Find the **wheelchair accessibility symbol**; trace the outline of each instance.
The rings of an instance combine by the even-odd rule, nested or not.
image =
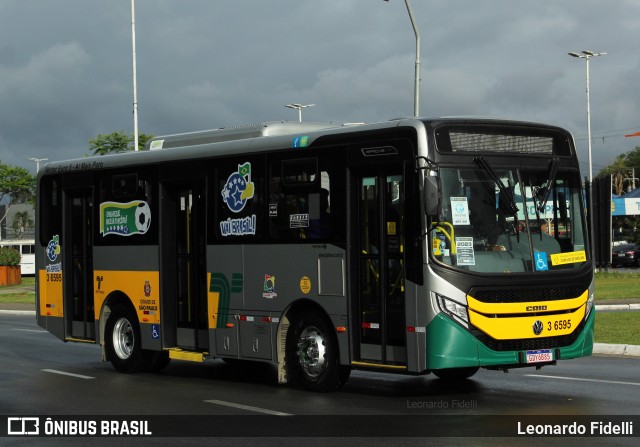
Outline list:
[[[152,338],[155,339],[159,339],[160,337],[160,326],[156,324],[153,324],[152,327]]]
[[[535,261],[535,266],[536,270],[540,271],[544,271],[548,270],[547,256],[546,252],[536,252],[534,253]]]

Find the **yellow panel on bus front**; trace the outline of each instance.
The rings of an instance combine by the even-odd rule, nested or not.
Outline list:
[[[63,304],[62,272],[53,272],[49,273],[44,270],[38,270],[39,298],[39,311],[41,316],[63,317],[64,313]]]
[[[139,320],[144,323],[160,323],[160,299],[159,272],[155,271],[122,271],[94,270],[94,297],[95,319],[99,318],[100,311],[105,300],[112,292],[117,291],[124,293],[131,301],[136,310]]]
[[[570,313],[550,314],[530,316],[514,317],[488,317],[469,310],[469,316],[471,324],[493,338],[499,340],[504,340],[537,338],[566,335],[572,333],[584,319],[586,305],[583,305],[574,312]],[[540,322],[542,325],[541,331],[535,332],[540,329]]]
[[[532,312],[543,312],[566,311],[577,309],[587,302],[588,294],[588,289],[583,294],[576,298],[550,301],[546,301],[507,303],[490,303],[482,302],[470,296],[467,296],[469,309],[485,315],[494,314],[522,314]]]

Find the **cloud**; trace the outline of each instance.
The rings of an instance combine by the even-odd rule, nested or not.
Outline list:
[[[70,42],[65,44],[56,44],[41,53],[35,54],[24,65],[0,67],[0,104],[6,105],[0,109],[0,136],[4,145],[12,145],[4,149],[19,152],[24,149],[19,145],[34,138],[40,144],[55,141],[66,141],[65,135],[74,124],[74,120],[86,113],[79,108],[84,105],[78,88],[86,84],[85,71],[90,64],[91,59],[79,42]]]

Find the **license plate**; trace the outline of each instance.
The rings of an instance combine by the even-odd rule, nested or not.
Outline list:
[[[553,353],[551,349],[545,349],[541,350],[536,350],[526,351],[526,363],[530,364],[535,363],[549,362],[553,361]]]

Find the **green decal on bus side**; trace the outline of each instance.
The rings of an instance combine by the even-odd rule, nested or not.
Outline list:
[[[240,273],[232,273],[231,284],[223,273],[212,272],[211,276],[210,291],[219,293],[218,316],[216,326],[218,328],[225,328],[228,322],[231,293],[238,293],[242,292],[243,284],[243,275]]]

